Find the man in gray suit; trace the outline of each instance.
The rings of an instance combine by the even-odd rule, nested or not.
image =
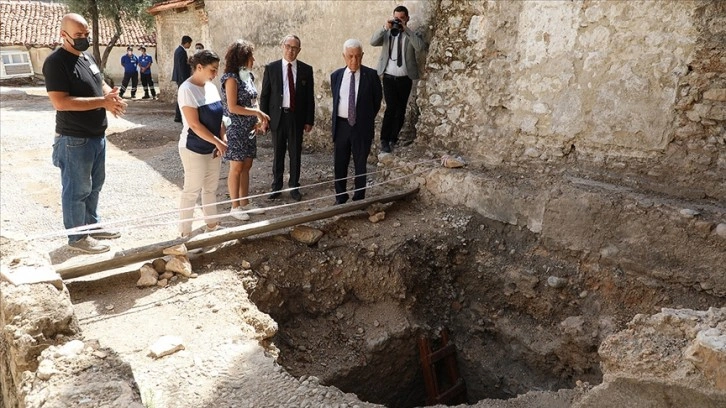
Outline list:
[[[386,107],[382,123],[381,134],[381,151],[390,153],[393,147],[398,141],[398,136],[405,120],[405,112],[413,81],[420,78],[420,74],[417,62],[417,53],[425,51],[425,42],[410,29],[407,25],[409,18],[407,7],[397,6],[394,10],[392,19],[387,21],[383,27],[374,33],[370,41],[371,46],[383,46],[377,69],[378,75],[383,75],[383,90]]]

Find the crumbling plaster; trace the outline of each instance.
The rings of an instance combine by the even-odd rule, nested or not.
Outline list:
[[[430,42],[422,77],[412,95],[420,115],[415,129],[420,141],[433,149],[458,154],[490,166],[529,163],[562,163],[564,158],[577,156],[579,166],[624,173],[637,172],[655,182],[689,189],[687,196],[726,199],[726,49],[726,3],[711,0],[657,1],[483,1],[424,0],[399,2],[410,8],[411,26]],[[273,2],[206,0],[202,8],[165,11],[157,15],[159,68],[166,100],[173,101],[176,85],[170,82],[171,54],[184,33],[224,56],[226,47],[239,37],[255,42],[257,84],[261,85],[263,65],[280,58],[279,40],[288,32],[301,36],[303,49],[298,58],[314,66],[317,102],[316,127],[305,143],[328,144],[331,102],[329,74],[342,65],[341,44],[348,38],[358,38],[364,43],[364,65],[375,66],[381,49],[367,45],[372,32],[382,24],[399,1],[313,1]]]
[[[435,10],[425,77],[420,85],[418,103],[421,113],[416,132],[431,147],[455,153],[465,152],[469,158],[490,165],[528,163],[561,163],[567,155],[576,155],[579,163],[623,173],[634,170],[660,183],[677,181],[683,187],[702,186],[699,196],[725,199],[726,145],[726,31],[723,27],[726,3],[714,1],[528,1],[520,2],[490,1],[472,2],[441,0]]]

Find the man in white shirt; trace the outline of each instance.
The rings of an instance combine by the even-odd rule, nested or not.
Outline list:
[[[288,185],[291,189],[290,194],[291,198],[297,201],[301,201],[302,195],[298,189],[301,167],[301,157],[303,137],[303,131],[307,133],[311,131],[314,123],[315,109],[313,70],[311,66],[297,59],[301,46],[301,40],[295,35],[287,35],[282,42],[283,58],[266,65],[265,69],[260,97],[260,109],[270,116],[270,125],[273,147],[272,192],[267,198],[274,199],[280,197],[282,189],[286,150],[289,152],[290,174]]]
[[[361,43],[356,39],[349,39],[343,45],[343,56],[346,66],[331,73],[331,88],[333,99],[332,122],[332,133],[334,145],[334,168],[336,204],[343,204],[350,198],[346,190],[348,167],[352,155],[355,171],[353,201],[365,199],[367,160],[374,136],[375,118],[380,109],[382,98],[381,82],[375,70],[362,65],[363,52]]]

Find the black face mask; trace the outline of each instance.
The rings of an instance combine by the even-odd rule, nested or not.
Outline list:
[[[76,50],[81,52],[86,51],[89,47],[90,45],[88,36],[83,38],[71,38],[72,42],[72,47]],[[69,38],[71,36],[66,32]]]

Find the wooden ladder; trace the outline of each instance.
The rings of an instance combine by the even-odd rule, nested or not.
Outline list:
[[[441,347],[434,351],[428,338],[422,335],[418,340],[420,356],[427,396],[427,405],[442,404],[457,404],[466,403],[466,388],[463,378],[460,377],[456,360],[456,349],[454,344],[449,343],[449,335],[448,331],[445,327],[441,332]]]

